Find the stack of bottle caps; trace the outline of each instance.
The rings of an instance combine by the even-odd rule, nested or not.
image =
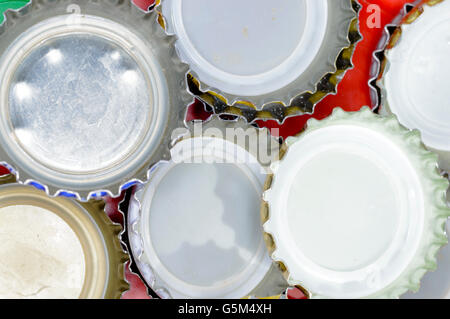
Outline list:
[[[283,141],[253,123],[261,118],[282,121],[289,117],[314,112],[315,105],[327,95],[336,93],[338,84],[352,64],[352,55],[361,37],[358,26],[359,3],[354,0],[249,0],[243,1],[161,0],[150,13],[140,10],[129,1],[61,0],[33,0],[24,6],[7,10],[0,32],[0,163],[8,169],[0,180],[0,298],[118,298],[129,288],[123,272],[130,259],[147,285],[160,298],[204,298],[285,297],[289,287],[298,287],[312,298],[397,298],[409,290],[416,291],[424,274],[436,267],[438,250],[448,242],[444,226],[450,213],[446,196],[449,184],[444,171],[450,169],[449,106],[444,96],[448,71],[450,0],[421,2],[409,13],[405,10],[394,33],[385,34],[374,68],[380,89],[381,116],[366,108],[352,114],[337,108],[325,121],[310,120],[303,133]],[[117,195],[128,190],[124,228],[110,221],[105,211],[104,197]],[[186,110],[196,97],[217,113],[204,122],[186,122]]]

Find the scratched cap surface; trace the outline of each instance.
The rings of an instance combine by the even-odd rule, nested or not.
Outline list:
[[[172,129],[183,124],[183,110],[192,99],[187,92],[184,77],[187,69],[174,54],[170,39],[156,24],[156,13],[143,13],[129,1],[43,1],[34,1],[17,11],[9,10],[5,13],[6,20],[1,26],[0,45],[1,113],[0,128],[0,158],[16,171],[19,181],[38,185],[52,195],[62,193],[81,198],[109,194],[115,195],[132,183],[145,180],[148,166],[168,155],[168,137]]]
[[[111,222],[104,211],[104,203],[100,201],[81,203],[65,198],[50,198],[45,193],[30,186],[17,184],[13,175],[0,176],[0,271],[0,298],[29,299],[80,298],[84,299],[119,298],[129,287],[124,278],[124,268],[128,258],[121,246],[119,235],[122,229],[120,225],[116,225]]]

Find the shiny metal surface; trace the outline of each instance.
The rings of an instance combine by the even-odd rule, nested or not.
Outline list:
[[[185,108],[193,100],[187,91],[185,78],[188,68],[176,56],[171,38],[156,24],[157,14],[142,12],[129,1],[112,1],[106,6],[95,0],[77,0],[76,4],[63,0],[42,0],[31,2],[17,12],[5,11],[6,23],[0,24],[0,127],[0,163],[10,168],[19,182],[36,186],[53,196],[62,195],[76,197],[82,200],[107,195],[116,196],[121,190],[146,180],[148,168],[156,162],[170,157],[169,148],[170,132],[184,125]]]
[[[133,57],[116,43],[92,34],[69,34],[45,41],[32,49],[15,71],[9,89],[9,111],[14,133],[19,142],[27,153],[37,160],[56,169],[78,173],[103,169],[124,158],[141,139],[150,116],[150,98],[147,78]]]

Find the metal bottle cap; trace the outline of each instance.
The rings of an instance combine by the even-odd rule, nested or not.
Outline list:
[[[250,127],[242,120],[238,122],[225,122],[216,118],[199,127],[199,122],[190,126],[190,130],[177,141],[171,150],[172,159],[167,162],[161,162],[151,171],[149,182],[136,193],[130,204],[128,218],[128,228],[131,250],[141,273],[150,287],[162,298],[241,298],[250,295],[261,297],[276,295],[286,290],[287,285],[281,274],[271,260],[265,248],[259,216],[259,201],[268,166],[278,155],[280,143],[275,139],[270,137],[266,131]],[[236,135],[227,135],[227,128],[244,134],[235,140]],[[258,153],[258,146],[270,151],[266,157]]]
[[[291,285],[299,285],[309,291],[312,297],[343,298],[397,298],[408,290],[418,290],[423,274],[436,268],[436,253],[447,241],[445,224],[450,212],[445,198],[449,183],[437,172],[437,156],[424,149],[418,131],[412,132],[402,127],[395,117],[384,118],[372,113],[368,107],[358,113],[347,113],[337,108],[332,116],[322,121],[311,120],[306,131],[300,135],[287,141],[287,151],[282,160],[272,165],[273,175],[268,180],[264,194],[265,228],[273,258],[282,264]]]
[[[450,120],[450,105],[447,95],[447,78],[450,71],[450,65],[447,58],[450,53],[449,39],[450,35],[450,25],[448,17],[450,13],[450,1],[422,1],[408,13],[408,6],[396,20],[400,23],[393,33],[386,33],[380,45],[381,49],[384,54],[382,62],[375,60],[375,66],[381,65],[377,70],[377,83],[381,90],[381,112],[387,114],[394,114],[398,116],[400,123],[411,129],[420,129],[424,142],[430,150],[434,151],[440,155],[440,167],[445,170],[450,170],[450,129],[448,124]]]
[[[244,116],[249,120],[271,116],[281,120],[288,116],[305,112],[312,112],[314,105],[327,94],[335,92],[336,86],[346,70],[351,66],[351,56],[356,43],[360,38],[357,23],[357,12],[360,6],[353,0],[302,0],[273,2],[269,0],[225,1],[195,0],[188,3],[181,0],[162,0],[159,7],[164,18],[162,22],[167,32],[178,37],[176,44],[177,50],[182,60],[190,65],[192,76],[190,80],[191,90],[213,106],[218,113],[230,113]]]
[[[122,227],[111,222],[104,211],[104,202],[92,200],[83,204],[67,198],[50,198],[45,193],[30,186],[17,184],[13,175],[0,176],[0,237],[2,244],[0,251],[0,297],[5,298],[118,298],[129,288],[124,279],[124,268],[128,258],[122,248],[119,237]]]
[[[0,80],[2,84],[0,92],[1,105],[0,112],[0,158],[16,170],[20,182],[36,185],[51,194],[64,194],[84,199],[107,194],[116,195],[120,190],[146,178],[146,172],[150,165],[168,156],[169,133],[183,123],[184,109],[192,99],[187,92],[184,78],[188,68],[176,58],[172,43],[174,38],[166,36],[156,24],[156,13],[143,13],[129,1],[110,1],[106,4],[88,0],[74,2],[37,0],[17,11],[8,10],[5,14],[7,20],[1,25],[0,46]]]

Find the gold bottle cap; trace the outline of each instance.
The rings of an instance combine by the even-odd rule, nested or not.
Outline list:
[[[127,255],[123,252],[119,238],[122,228],[118,225],[112,223],[104,212],[104,201],[91,201],[84,203],[62,197],[50,198],[43,192],[32,187],[17,184],[13,175],[0,176],[0,239],[2,243],[0,250],[0,298],[87,298],[91,299],[106,298],[119,298],[128,287],[124,279],[124,264],[128,259]]]

